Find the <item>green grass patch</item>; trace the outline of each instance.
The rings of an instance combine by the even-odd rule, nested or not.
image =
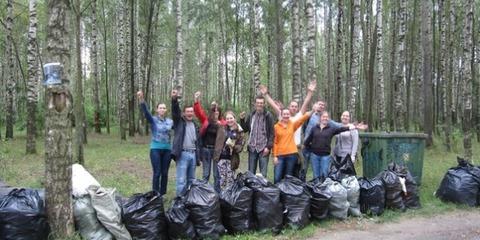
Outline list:
[[[151,180],[152,172],[149,157],[149,137],[138,137],[130,138],[126,141],[121,141],[117,131],[113,129],[112,134],[89,134],[88,143],[85,147],[85,168],[105,187],[113,187],[123,196],[128,197],[135,193],[146,192],[151,189]],[[448,168],[456,165],[456,155],[462,155],[461,135],[455,134],[455,143],[451,152],[447,152],[437,136],[434,146],[425,151],[422,184],[420,188],[421,209],[402,212],[387,210],[383,215],[378,217],[350,218],[345,221],[340,222],[336,220],[315,221],[301,230],[285,229],[278,235],[267,233],[252,232],[239,235],[222,237],[227,239],[304,239],[313,236],[319,228],[328,229],[335,229],[340,225],[345,224],[358,229],[367,221],[378,223],[397,221],[402,217],[408,218],[421,216],[428,217],[441,213],[459,209],[469,209],[466,207],[442,202],[435,197],[434,193]],[[39,188],[43,187],[44,171],[44,140],[39,138],[37,142],[37,155],[25,155],[25,132],[21,132],[15,132],[15,139],[8,141],[0,141],[0,178],[10,185],[15,186],[34,188]],[[165,201],[165,208],[169,207],[175,194],[175,162],[172,161],[169,173],[168,189]],[[244,153],[241,158],[240,170],[244,172],[247,168],[247,157]],[[475,142],[473,146],[473,156],[480,156],[480,144]],[[273,166],[270,161],[269,165],[268,179],[273,180]],[[360,176],[362,172],[361,160],[355,165]],[[198,167],[196,171],[197,178],[201,178],[202,168]],[[311,170],[307,178],[311,179]]]

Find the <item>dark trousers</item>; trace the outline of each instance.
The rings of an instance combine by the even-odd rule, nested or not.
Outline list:
[[[152,185],[152,189],[159,192],[162,196],[166,193],[168,180],[168,171],[170,166],[171,158],[171,150],[167,149],[150,149],[150,156],[153,172]]]

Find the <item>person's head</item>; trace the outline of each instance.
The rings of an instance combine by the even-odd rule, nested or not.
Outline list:
[[[212,104],[209,113],[209,117],[208,115],[209,122],[215,123],[220,119],[222,112],[221,113],[221,108],[216,104]]]
[[[158,116],[163,117],[164,117],[167,111],[166,104],[162,103],[159,103],[157,106],[156,113],[157,111]]]
[[[295,115],[298,111],[299,106],[298,102],[294,101],[291,101],[288,108],[290,112],[291,115]]]
[[[236,118],[235,114],[231,111],[227,111],[225,114],[225,118],[227,125],[227,126],[232,127],[236,126],[237,122],[236,124]]]
[[[255,99],[255,110],[258,112],[263,112],[265,107],[265,101],[264,97],[260,96],[257,96]]]
[[[185,105],[183,109],[183,115],[185,119],[185,120],[190,121],[192,121],[194,116],[194,110],[192,105]]]
[[[324,125],[327,125],[330,119],[329,117],[329,113],[327,111],[323,111],[320,117],[320,123]]]
[[[348,111],[344,111],[341,116],[341,120],[342,124],[349,124],[350,122],[350,113]]]
[[[319,101],[315,104],[317,104],[317,112],[324,112],[326,109],[326,103],[323,101]]]
[[[291,116],[290,110],[286,108],[285,108],[281,110],[281,121],[284,122],[288,122]]]

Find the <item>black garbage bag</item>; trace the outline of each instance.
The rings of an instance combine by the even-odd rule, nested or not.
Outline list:
[[[281,231],[283,223],[283,207],[280,198],[280,189],[264,178],[260,176],[256,176],[248,170],[245,174],[245,184],[254,191],[253,196],[253,213],[255,226],[257,230],[263,231],[267,230],[271,230],[275,233],[279,233]]]
[[[417,209],[421,207],[418,191],[417,183],[412,175],[406,166],[402,166],[393,162],[388,165],[388,170],[396,172],[399,177],[403,177],[405,180],[405,184],[406,190],[407,191],[402,194],[404,203],[407,208]]]
[[[394,209],[404,211],[405,209],[405,205],[403,199],[403,191],[401,182],[399,177],[396,172],[388,169],[380,173],[377,177],[381,179],[384,185],[385,189],[385,204],[386,208]]]
[[[82,238],[90,240],[110,240],[114,239],[110,232],[104,228],[102,224],[98,221],[95,209],[93,208],[89,194],[84,196],[82,197],[74,197],[73,202],[73,211],[76,229],[79,231]]]
[[[189,212],[184,203],[184,198],[178,197],[174,199],[172,207],[166,212],[166,217],[168,225],[168,232],[170,239],[196,239],[196,233],[193,224],[189,219]]]
[[[458,166],[449,169],[445,175],[437,191],[436,192],[436,196],[440,199],[444,201],[452,202],[461,204],[465,204],[469,206],[475,206],[479,205],[478,198],[480,187],[480,168],[474,166],[470,164],[466,161],[458,157]]]
[[[328,190],[328,186],[322,184],[324,180],[317,178],[309,182],[308,182],[306,186],[309,191],[311,195],[311,204],[310,211],[311,217],[320,220],[328,218],[328,212],[329,202],[332,196]]]
[[[294,228],[302,228],[310,223],[310,200],[311,196],[307,190],[305,184],[299,179],[293,176],[288,175],[277,184],[277,186],[281,192],[281,201],[284,207],[284,223],[289,225]]]
[[[221,235],[225,233],[225,229],[222,223],[221,216],[221,209],[218,195],[211,185],[207,182],[203,180],[199,180],[195,179],[187,189],[185,197],[185,205],[190,212],[190,219],[193,224],[198,237],[202,238],[219,239]]]
[[[348,198],[348,193],[346,189],[340,183],[329,178],[327,178],[322,185],[326,187],[327,190],[331,196],[329,203],[329,214],[335,218],[343,220],[347,218],[348,214],[349,205]]]
[[[234,182],[221,192],[220,196],[222,216],[223,223],[225,227],[229,233],[235,233],[244,232],[253,229],[253,203],[252,198],[253,194],[253,190],[245,186],[243,179],[242,174],[238,174],[238,175]]]
[[[380,179],[375,178],[371,179],[364,178],[360,178],[358,181],[360,186],[360,209],[362,213],[376,215],[380,215],[384,212],[385,204],[385,189],[383,183]]]
[[[339,157],[331,157],[330,169],[329,174],[329,178],[336,181],[340,182],[343,178],[350,176],[356,176],[356,171],[350,155],[349,154],[343,158]]]
[[[7,195],[0,199],[0,235],[1,239],[10,240],[38,240],[47,239],[49,232],[49,227],[47,222],[44,204],[44,199],[41,198],[37,190],[27,189],[14,189]]]
[[[135,194],[122,204],[123,214],[122,218],[126,228],[130,233],[133,239],[144,240],[155,240],[168,239],[167,233],[165,213],[164,212],[163,199],[159,192],[155,191],[151,191],[143,194]]]
[[[0,186],[0,199],[8,195],[11,191],[15,189],[16,188],[5,186]]]

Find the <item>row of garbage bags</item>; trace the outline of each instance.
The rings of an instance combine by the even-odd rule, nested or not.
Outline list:
[[[472,207],[480,205],[480,166],[475,166],[471,164],[467,161],[461,158],[457,158],[458,165],[449,169],[444,176],[437,191],[435,193],[436,196],[443,201],[456,203],[460,204],[464,204]]]
[[[353,164],[349,159],[338,162],[334,161],[328,179],[315,179],[306,183],[292,176],[288,176],[276,185],[266,179],[248,172],[238,174],[233,184],[218,194],[208,182],[196,180],[178,197],[173,200],[172,205],[167,211],[164,210],[163,199],[157,191],[134,195],[129,198],[124,198],[117,195],[115,189],[99,187],[87,172],[79,176],[74,174],[77,180],[73,182],[73,199],[75,226],[84,239],[146,239],[217,239],[225,233],[234,234],[253,230],[279,233],[283,227],[301,228],[309,224],[312,219],[322,220],[331,217],[338,219],[346,219],[348,215],[360,217],[362,213],[378,215],[382,214],[385,207],[403,210],[410,207],[420,207],[416,184],[407,169],[393,164],[373,179],[356,178]],[[16,189],[9,192],[6,196],[0,197],[0,235],[5,239],[46,239],[49,231],[46,219],[43,198],[38,190],[24,189]]]

